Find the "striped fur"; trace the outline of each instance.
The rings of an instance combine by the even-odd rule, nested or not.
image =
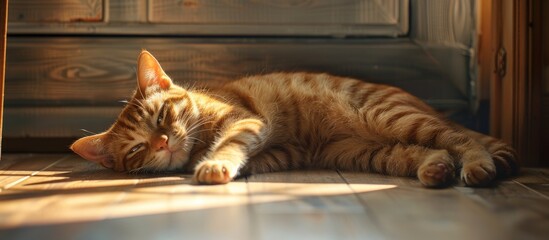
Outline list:
[[[227,183],[239,175],[308,168],[322,168],[382,173],[397,176],[417,177],[426,186],[444,186],[454,182],[457,173],[468,186],[483,186],[489,184],[497,177],[509,177],[518,172],[515,150],[500,140],[468,130],[447,121],[420,100],[398,88],[323,74],[301,73],[279,73],[248,77],[220,86],[201,89],[183,88],[172,83],[153,56],[144,50],[138,61],[138,89],[112,127],[104,133],[82,138],[73,144],[72,149],[83,157],[118,171],[154,171],[177,170],[194,171],[196,182],[208,184]]]

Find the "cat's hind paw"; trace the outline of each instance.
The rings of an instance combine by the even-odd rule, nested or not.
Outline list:
[[[463,167],[461,173],[461,178],[464,183],[468,186],[485,186],[490,184],[495,179],[496,175],[496,168],[494,164],[491,159],[483,161],[479,160],[480,161],[475,161],[463,164]]]
[[[454,166],[451,158],[447,151],[443,150],[431,156],[430,156],[418,170],[417,175],[421,183],[427,187],[444,187],[453,182],[455,177],[454,172]]]
[[[237,170],[236,166],[232,162],[225,160],[207,160],[200,163],[196,166],[194,176],[193,178],[196,183],[203,184],[225,184],[231,181],[235,177]]]

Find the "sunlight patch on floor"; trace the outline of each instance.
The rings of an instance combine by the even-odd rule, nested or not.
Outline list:
[[[188,211],[197,211],[209,209],[218,209],[238,207],[245,207],[249,205],[287,202],[304,205],[312,211],[318,211],[315,206],[306,206],[302,199],[311,198],[334,197],[335,196],[369,192],[395,188],[396,185],[362,184],[308,183],[235,182],[225,185],[203,186],[191,185],[186,182],[190,179],[178,179],[186,183],[162,185],[162,179],[141,179],[135,188],[116,189],[115,181],[90,181],[89,185],[91,192],[81,191],[71,193],[70,183],[62,188],[67,190],[67,194],[63,194],[62,189],[56,194],[38,201],[31,197],[24,199],[6,200],[2,203],[15,206],[1,209],[10,209],[15,212],[0,212],[0,215],[11,216],[2,223],[12,225],[29,225],[54,224],[81,221],[94,221],[106,219]],[[112,191],[93,191],[92,185],[101,187],[110,186]],[[87,187],[81,181],[78,187]],[[334,211],[339,211],[336,203],[335,208],[331,206]],[[126,185],[129,180],[125,180]]]

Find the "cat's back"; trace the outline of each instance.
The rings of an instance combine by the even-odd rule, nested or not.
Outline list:
[[[265,116],[280,115],[288,115],[288,112],[298,112],[302,115],[311,118],[325,117],[325,113],[334,112],[343,114],[353,112],[354,102],[362,101],[362,98],[357,96],[368,95],[374,91],[381,89],[387,88],[388,86],[369,83],[354,79],[334,76],[322,73],[316,73],[299,72],[295,73],[275,73],[246,77],[229,83],[218,89],[218,94],[223,94],[246,108]]]
[[[412,105],[428,112],[433,112],[431,108],[415,97],[399,88],[387,85],[372,83],[350,78],[336,76],[324,73],[312,73],[304,72],[286,73],[282,72],[246,77],[226,84],[220,90],[230,98],[237,99],[242,104],[264,115],[273,114],[290,109],[296,109],[307,115],[313,115],[317,117],[324,117],[325,113],[345,114],[351,114],[362,108],[372,109],[383,105],[392,102],[402,105]]]
[[[309,145],[307,141],[313,139],[305,137],[299,134],[305,132],[314,133],[318,138],[329,139],[332,134],[339,133],[350,133],[361,126],[369,112],[401,111],[392,106],[413,106],[431,112],[430,108],[418,99],[396,87],[366,82],[350,78],[339,77],[327,74],[301,73],[277,73],[247,77],[227,84],[216,90],[215,94],[223,95],[232,104],[237,105],[262,118],[276,129],[275,133],[281,136],[272,138],[282,141],[292,141]],[[288,132],[293,133],[289,136],[301,136],[291,140],[287,138]]]
[[[287,73],[281,72],[275,73],[246,77],[227,84],[224,88],[229,91],[239,91],[250,95],[259,100],[263,99],[270,100],[274,100],[282,98],[291,97],[298,99],[319,99],[345,96],[350,93],[364,87],[372,84],[349,78],[339,77],[323,73],[311,73],[305,72]]]

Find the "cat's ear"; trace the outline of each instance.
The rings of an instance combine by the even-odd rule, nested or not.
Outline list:
[[[163,70],[159,63],[152,54],[145,50],[143,50],[138,58],[138,69],[137,67],[138,86],[142,94],[146,94],[148,89],[152,87],[158,88],[164,90],[169,89],[172,84],[171,80],[166,74]]]
[[[100,164],[107,168],[114,168],[114,161],[112,156],[106,150],[105,145],[106,133],[101,133],[81,138],[76,141],[71,145],[70,149],[79,155],[83,158],[87,160],[95,162]]]

